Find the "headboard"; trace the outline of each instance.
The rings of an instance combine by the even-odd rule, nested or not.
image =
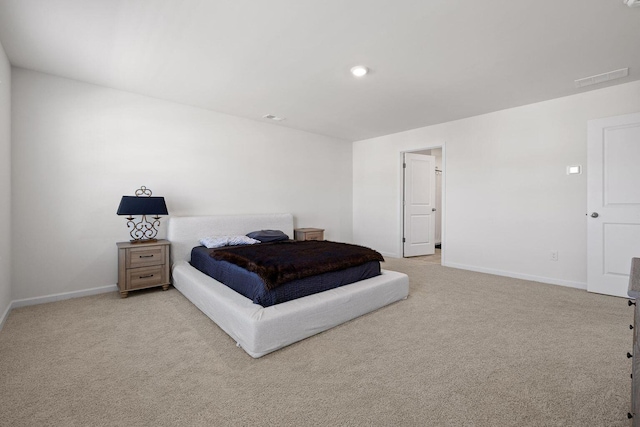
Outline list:
[[[289,214],[262,214],[260,215],[234,215],[170,217],[168,224],[167,238],[171,243],[171,259],[172,265],[181,260],[189,261],[192,248],[199,245],[199,238],[216,235],[244,235],[253,231],[268,229],[281,230],[293,239],[293,216]]]

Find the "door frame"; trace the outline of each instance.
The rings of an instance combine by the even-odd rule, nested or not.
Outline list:
[[[404,246],[402,241],[404,232],[404,170],[403,166],[405,153],[414,153],[422,151],[441,148],[442,152],[441,197],[442,195],[441,206],[441,265],[445,266],[446,240],[446,142],[435,143],[418,148],[407,149],[399,152],[398,157],[399,196],[397,202],[398,209],[397,213],[398,217],[398,233],[399,237],[398,241],[399,245],[398,258],[404,258]]]

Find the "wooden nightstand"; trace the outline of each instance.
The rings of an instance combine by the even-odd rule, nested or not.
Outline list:
[[[167,290],[170,284],[170,242],[166,240],[158,240],[157,242],[149,243],[141,243],[133,244],[129,242],[118,242],[118,286],[121,297],[126,299],[129,291],[159,286],[162,286],[163,290]]]
[[[294,229],[295,239],[299,241],[312,240],[324,240],[324,229],[314,228],[298,228]]]

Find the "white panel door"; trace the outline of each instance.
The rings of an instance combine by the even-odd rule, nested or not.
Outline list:
[[[435,248],[435,160],[435,156],[406,153],[404,161],[404,221],[403,254],[406,257],[435,254]]]
[[[640,113],[589,121],[588,126],[588,248],[587,291],[617,296],[627,296],[631,258],[640,256]]]

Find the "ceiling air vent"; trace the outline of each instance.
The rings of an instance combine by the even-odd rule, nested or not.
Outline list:
[[[605,82],[616,79],[622,78],[628,76],[628,68],[625,68],[617,70],[584,78],[578,79],[574,81],[576,87],[580,88],[581,87],[597,84]]]
[[[262,116],[263,118],[276,121],[280,121],[285,120],[284,118],[276,116],[271,114],[267,114],[267,115]]]

